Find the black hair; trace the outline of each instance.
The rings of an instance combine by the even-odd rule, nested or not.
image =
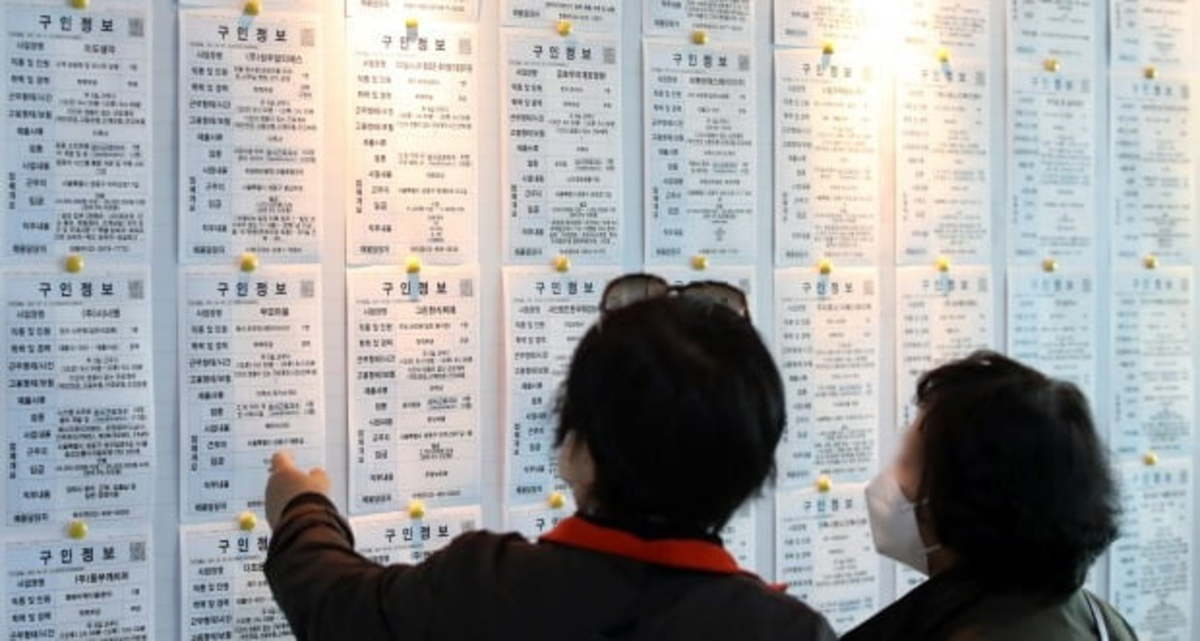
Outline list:
[[[960,565],[990,589],[1025,592],[1055,598],[1070,594],[1081,586],[1092,563],[1116,539],[1119,505],[1107,454],[1096,433],[1086,399],[1074,384],[1055,380],[998,353],[982,351],[924,374],[917,385],[918,425],[924,454],[918,499],[925,501],[938,541],[958,555]]]
[[[569,432],[588,446],[596,468],[589,501],[604,515],[624,522],[663,523],[676,530],[694,529],[709,534],[717,532],[745,500],[759,490],[774,470],[774,453],[786,422],[781,378],[768,350],[749,321],[718,304],[687,297],[664,297],[643,301],[607,314],[582,338],[573,357],[560,401],[556,443],[560,448]]]

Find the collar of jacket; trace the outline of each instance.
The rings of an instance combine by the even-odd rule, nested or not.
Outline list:
[[[758,577],[739,568],[735,559],[719,544],[699,539],[673,539],[645,540],[622,530],[602,526],[577,516],[563,520],[551,531],[540,537],[541,541],[618,556],[650,564],[686,570],[728,575],[741,574]]]

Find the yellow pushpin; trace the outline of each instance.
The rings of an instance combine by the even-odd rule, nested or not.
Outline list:
[[[571,261],[569,257],[565,255],[557,255],[553,261],[554,270],[560,273],[565,273],[570,271],[571,267]]]
[[[417,499],[413,499],[408,506],[408,513],[411,519],[422,519],[426,514],[426,508],[424,503]]]
[[[257,16],[261,14],[262,8],[261,0],[247,0],[243,7],[243,14],[249,16]]]
[[[405,272],[408,274],[417,274],[421,272],[422,268],[422,263],[419,257],[415,256],[410,256],[406,258],[405,265]]]
[[[935,265],[937,270],[942,273],[946,273],[950,271],[951,262],[949,258],[944,256],[939,256],[936,261]]]
[[[1049,273],[1054,273],[1059,269],[1059,265],[1058,261],[1052,258],[1045,258],[1042,263],[1042,268],[1044,272]]]
[[[242,271],[248,273],[254,272],[259,268],[260,264],[259,258],[254,253],[246,252],[241,255],[239,262],[239,266]]]
[[[76,540],[81,540],[87,537],[89,530],[87,523],[81,519],[71,520],[67,527],[67,533],[70,538]]]
[[[65,259],[65,268],[68,273],[75,274],[81,273],[85,267],[85,261],[82,255],[76,254],[72,254]]]
[[[705,255],[699,254],[692,257],[691,262],[691,267],[697,271],[704,271],[708,269],[709,265],[709,258]]]
[[[946,47],[940,47],[937,52],[937,58],[940,63],[944,64],[948,64],[951,58],[950,54],[950,50]]]
[[[565,37],[570,36],[573,32],[574,27],[572,21],[568,20],[558,20],[556,27],[556,31],[560,36]]]
[[[1143,260],[1143,264],[1146,269],[1151,270],[1156,269],[1159,265],[1159,260],[1156,255],[1151,254],[1146,256]]]
[[[72,8],[79,10],[84,10],[88,9],[90,4],[90,0],[71,0],[71,4]]]
[[[407,30],[414,30],[418,29],[419,25],[419,20],[415,17],[408,17],[405,22],[405,26]]]
[[[691,40],[693,44],[701,46],[708,44],[709,40],[709,35],[707,31],[703,30],[694,30],[691,36]]]
[[[1059,60],[1055,58],[1047,58],[1043,63],[1043,67],[1045,71],[1053,73],[1059,72],[1061,68],[1061,64]]]
[[[825,41],[822,46],[822,55],[829,56],[834,54],[836,50],[835,44],[831,41]]]
[[[1144,69],[1143,74],[1145,78],[1149,80],[1155,80],[1158,76],[1158,72],[1156,67],[1152,66],[1149,66]]]
[[[1160,460],[1156,452],[1151,451],[1146,453],[1143,457],[1143,461],[1144,465],[1149,466],[1156,466]]]
[[[253,512],[245,511],[239,515],[237,522],[240,529],[247,532],[252,531],[257,527],[257,517]]]
[[[833,269],[833,264],[831,260],[826,258],[824,258],[819,261],[818,266],[818,270],[821,275],[828,275],[832,273]]]
[[[827,493],[832,490],[833,483],[831,478],[827,475],[820,475],[816,481],[816,487],[819,492],[823,493]]]
[[[552,509],[559,510],[566,506],[566,497],[561,491],[554,491],[548,498],[548,504]]]

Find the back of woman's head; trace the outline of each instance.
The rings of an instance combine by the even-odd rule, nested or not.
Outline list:
[[[921,378],[917,390],[923,458],[920,498],[927,501],[938,541],[958,554],[961,564],[992,588],[1060,596],[1078,589],[1092,563],[1116,537],[1118,505],[1107,456],[1096,434],[1085,398],[1073,384],[1054,380],[996,353],[981,352],[931,371]]]
[[[645,519],[714,532],[724,525],[740,504],[761,487],[773,470],[774,452],[785,424],[782,383],[770,354],[749,322],[724,306],[684,297],[665,297],[641,302],[608,314],[584,336],[575,352],[563,393],[557,439],[560,446],[570,431],[587,446],[595,465],[595,480],[589,499],[609,515],[630,519]]]

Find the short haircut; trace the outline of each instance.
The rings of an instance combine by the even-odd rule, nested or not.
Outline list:
[[[786,424],[782,380],[767,348],[750,322],[723,306],[686,297],[665,297],[643,301],[609,313],[587,332],[576,349],[560,401],[556,442],[560,447],[569,432],[588,447],[595,464],[595,480],[590,497],[606,515],[626,520],[653,522],[714,533],[724,526],[740,505],[759,490],[774,470],[774,453]]]
[[[1058,597],[1072,593],[1081,586],[1091,565],[1116,537],[1119,506],[1107,454],[1095,430],[1086,399],[1074,384],[1055,380],[998,353],[982,351],[924,374],[918,384],[919,425],[924,455],[918,499],[926,501],[939,542],[957,553],[961,564],[988,588]]]

